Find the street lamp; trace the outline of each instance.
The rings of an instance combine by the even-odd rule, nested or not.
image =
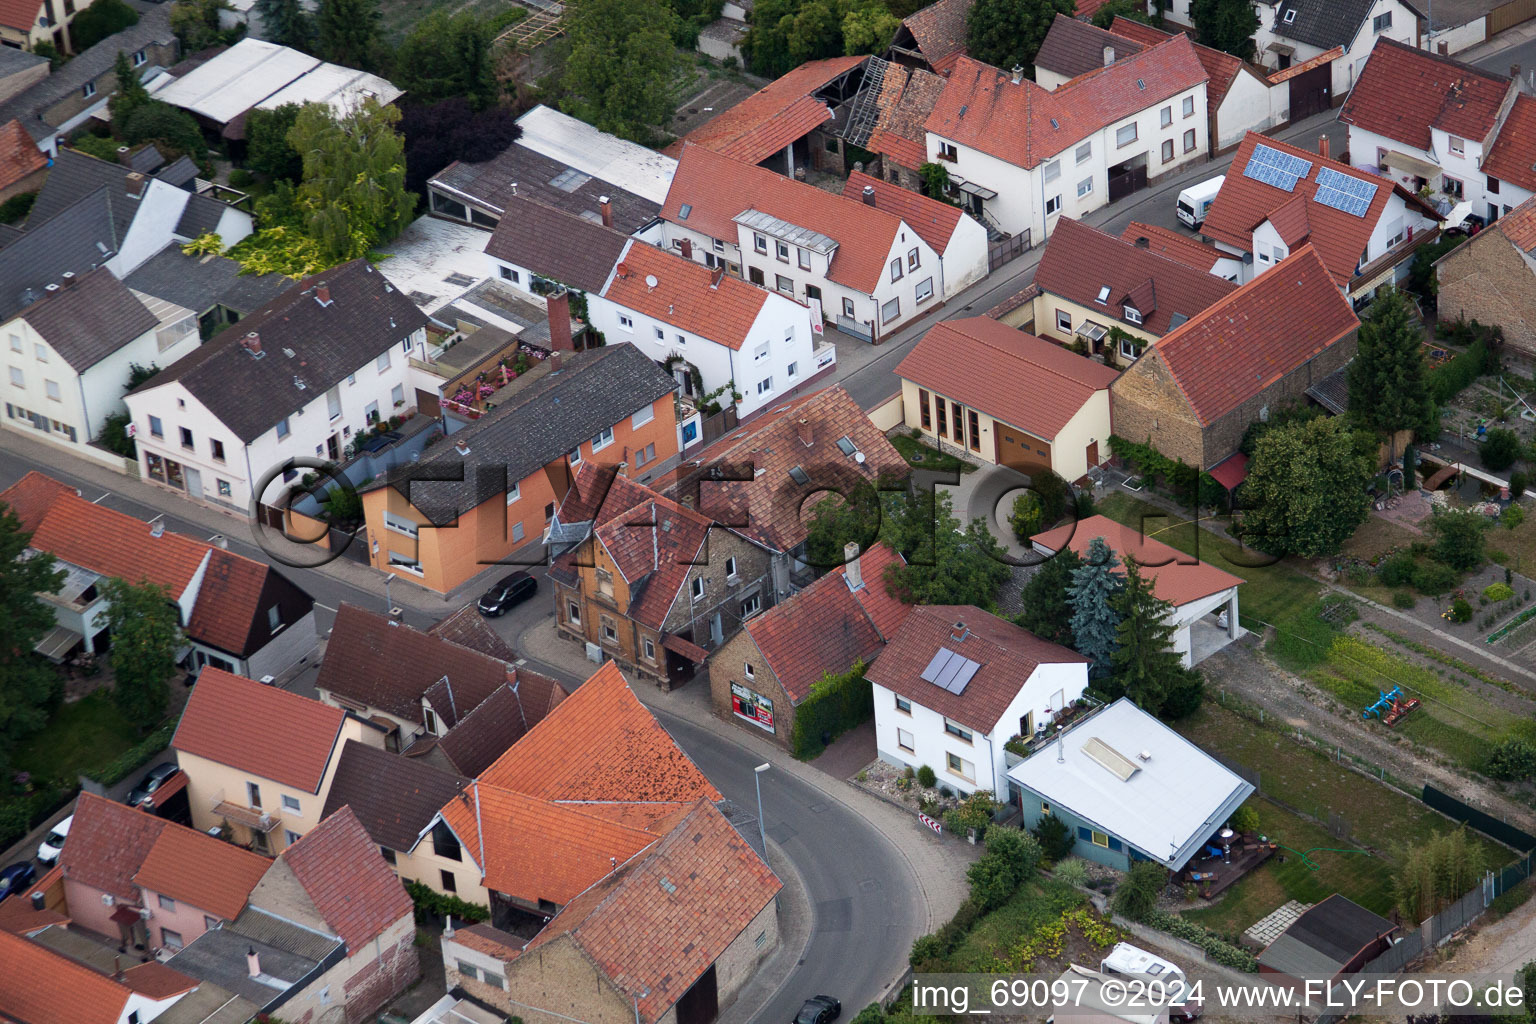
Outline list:
[[[763,815],[761,795],[761,775],[772,767],[768,762],[754,767],[754,780],[756,789],[760,835],[765,863],[767,858],[766,836]]]

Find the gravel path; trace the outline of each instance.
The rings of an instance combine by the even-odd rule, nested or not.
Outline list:
[[[1470,938],[1454,947],[1453,953],[1445,962],[1434,969],[1444,974],[1461,975],[1484,974],[1510,974],[1536,958],[1536,899],[1532,899],[1503,918],[1479,928]]]

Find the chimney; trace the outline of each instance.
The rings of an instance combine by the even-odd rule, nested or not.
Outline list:
[[[119,146],[116,151],[119,162],[126,165],[129,161],[131,150],[129,146]]]
[[[250,977],[255,978],[259,977],[262,973],[259,957],[253,946],[248,946],[247,959],[248,973]]]
[[[1015,65],[1012,70],[1011,75],[1012,84],[1016,85],[1020,84],[1024,73],[1024,69],[1022,65]]]
[[[848,586],[852,590],[859,590],[863,585],[860,563],[860,548],[856,542],[847,542],[844,547],[845,573]]]
[[[330,305],[332,300],[330,291],[327,282],[322,280],[315,285],[314,290],[314,295],[318,303],[324,307]]]
[[[872,185],[865,185],[862,190],[862,200],[864,204],[872,207],[876,206],[876,196],[875,191]]]
[[[683,258],[692,260],[692,243],[690,239],[685,238],[680,240],[680,252]]]
[[[1319,136],[1317,149],[1319,156],[1325,159],[1329,159],[1330,155],[1331,145],[1329,137],[1325,134]]]
[[[958,621],[953,625],[951,639],[957,642],[962,642],[970,635],[967,625],[962,621]]]
[[[1510,67],[1509,77],[1518,82],[1521,72],[1521,64],[1512,64]]]
[[[1103,66],[1108,67],[1115,61],[1116,55],[1114,47],[1106,45],[1103,48],[1102,54],[1103,58]]]
[[[710,288],[717,290],[725,274],[725,266],[719,265],[712,271]]]
[[[142,173],[136,172],[132,172],[126,176],[126,185],[127,193],[130,197],[138,198],[142,195],[147,178]]]
[[[547,361],[551,373],[561,371],[563,361],[561,352],[556,351],[551,353]]]
[[[568,291],[562,290],[546,298],[550,338],[550,347],[552,351],[574,351]]]
[[[1134,243],[1136,247],[1150,249],[1150,239],[1146,236],[1138,236]]]
[[[77,276],[74,271],[65,271],[61,278],[63,288],[69,288],[75,283]]]
[[[455,450],[462,456],[467,456],[471,450],[466,443],[461,440],[459,440],[454,443]]]
[[[46,909],[46,896],[44,892],[40,891],[35,891],[31,893],[31,904],[34,911],[41,911]]]
[[[806,418],[800,418],[797,424],[797,430],[798,436],[802,444],[808,447],[812,444],[814,439],[812,426]]]
[[[609,228],[613,228],[613,221],[611,203],[609,196],[600,196],[598,202],[600,215],[603,225]]]
[[[58,293],[61,289],[60,285],[56,283],[51,283],[46,286],[44,290],[47,295],[51,296]]]
[[[114,969],[111,976],[114,980],[120,981],[123,977],[123,973],[121,968],[119,955],[114,955]]]
[[[260,355],[262,351],[261,343],[258,332],[252,331],[247,333],[245,337],[241,342],[242,346],[254,355]]]

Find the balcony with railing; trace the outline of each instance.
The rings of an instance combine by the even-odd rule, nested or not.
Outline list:
[[[1014,736],[1005,743],[1005,763],[1011,768],[1055,740],[1060,733],[1091,718],[1106,706],[1102,701],[1085,694],[1069,703],[1064,709],[1051,709],[1047,720],[1038,724],[1030,737]]]

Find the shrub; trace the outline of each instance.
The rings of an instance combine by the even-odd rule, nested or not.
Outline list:
[[[925,966],[931,967],[949,953],[946,945],[937,933],[932,933],[920,936],[914,941],[909,956],[909,962],[915,970],[923,970]]]
[[[1470,621],[1473,615],[1473,611],[1469,602],[1462,598],[1456,598],[1446,615],[1451,622],[1462,623]]]
[[[112,138],[87,133],[78,137],[70,143],[71,148],[88,155],[106,161],[116,163],[118,159],[117,151],[120,145],[118,141]]]
[[[1417,564],[1412,575],[1412,586],[1420,593],[1427,596],[1436,596],[1444,593],[1452,588],[1457,580],[1457,573],[1448,566],[1433,561]]]
[[[1495,744],[1488,755],[1484,770],[1492,778],[1509,781],[1520,781],[1536,776],[1536,747],[1524,739],[1510,738]]]
[[[1377,568],[1377,576],[1382,585],[1389,587],[1399,587],[1411,583],[1415,567],[1415,561],[1412,555],[1406,552],[1396,552],[1381,562]]]
[[[1057,864],[1054,870],[1054,876],[1057,880],[1074,886],[1081,887],[1085,886],[1088,878],[1087,866],[1083,860],[1076,858],[1069,858]]]
[[[876,1002],[868,1005],[850,1020],[849,1024],[884,1024],[886,1016],[880,1003]]]
[[[405,887],[415,906],[415,916],[418,924],[424,924],[436,919],[443,919],[449,916],[462,921],[477,922],[489,920],[489,909],[469,903],[457,897],[440,894],[420,882],[407,881]]]
[[[1496,582],[1483,589],[1482,596],[1491,602],[1499,602],[1508,600],[1514,597],[1514,590],[1508,583]]]
[[[0,203],[0,223],[11,224],[23,219],[29,214],[37,196],[38,192],[25,192],[13,196]]]
[[[915,776],[919,784],[926,789],[935,787],[936,782],[936,776],[934,770],[929,766],[925,764],[917,769]]]
[[[230,186],[237,188],[246,188],[255,180],[252,172],[243,168],[236,168],[231,170],[228,177]]]
[[[1204,927],[1166,911],[1155,909],[1148,915],[1146,923],[1177,938],[1190,942],[1202,948],[1214,963],[1248,973],[1257,973],[1258,967],[1256,958],[1251,953],[1229,942]]]
[[[1031,474],[1031,490],[1039,497],[1044,523],[1048,525],[1053,524],[1065,514],[1071,497],[1071,488],[1065,479],[1050,469],[1042,469]]]
[[[993,909],[1007,902],[1019,885],[1033,873],[1041,857],[1040,846],[1030,834],[1019,829],[999,827],[988,830],[986,841],[986,853],[968,868],[967,877],[971,884],[971,901],[982,911]]]
[[[89,776],[104,786],[111,786],[123,780],[169,746],[179,719],[172,718],[161,725],[133,747]]]
[[[1500,525],[1509,530],[1513,530],[1522,524],[1525,517],[1523,509],[1519,504],[1513,502],[1503,510],[1499,517]]]
[[[1044,514],[1042,502],[1038,495],[1032,492],[1026,492],[1015,499],[1009,517],[1009,524],[1015,535],[1022,542],[1027,542],[1030,537],[1040,532],[1044,524]]]
[[[1131,870],[1115,891],[1112,907],[1116,913],[1135,921],[1144,921],[1156,907],[1156,901],[1167,880],[1167,869],[1154,861],[1138,861],[1132,865]]]
[[[1230,824],[1234,831],[1240,833],[1257,832],[1260,826],[1260,817],[1257,809],[1250,804],[1245,804],[1236,810],[1231,817]]]
[[[1485,467],[1493,471],[1500,471],[1513,465],[1520,454],[1521,446],[1518,436],[1511,430],[1504,428],[1496,428],[1488,431],[1481,445],[1480,454]]]
[[[1044,814],[1033,830],[1033,834],[1040,845],[1044,856],[1051,861],[1058,862],[1069,856],[1075,845],[1076,838],[1071,828],[1058,816],[1051,814]]]
[[[996,804],[986,792],[978,792],[973,794],[957,807],[949,809],[943,816],[943,826],[953,834],[961,835],[972,829],[976,830],[979,838],[986,835],[993,811]]]
[[[791,748],[797,758],[808,759],[820,753],[826,742],[869,719],[873,714],[872,686],[864,679],[865,663],[860,659],[848,671],[839,675],[827,675],[812,685],[811,694],[797,709],[791,737]]]
[[[1485,517],[1470,511],[1448,512],[1433,515],[1429,524],[1430,531],[1434,536],[1433,558],[1455,569],[1464,571],[1476,568],[1485,561],[1484,546],[1485,533],[1488,523]]]
[[[1409,610],[1416,606],[1416,599],[1410,591],[1406,590],[1398,590],[1393,592],[1392,597],[1392,602],[1395,607],[1400,609]]]
[[[1510,475],[1509,484],[1511,497],[1518,499],[1524,492],[1528,484],[1528,478],[1526,473],[1522,471],[1515,471]]]

